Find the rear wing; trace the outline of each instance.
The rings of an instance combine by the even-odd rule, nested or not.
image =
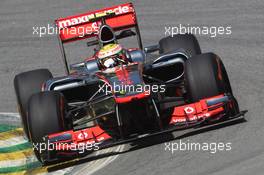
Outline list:
[[[111,7],[98,10],[77,15],[64,18],[60,18],[55,21],[56,26],[59,30],[59,38],[63,43],[97,36],[99,31],[99,27],[101,24],[101,19],[105,17],[105,22],[115,31],[123,30],[128,28],[137,27],[137,22],[135,10],[132,3],[123,4]]]
[[[136,14],[134,7],[132,3],[125,3],[127,4],[122,4],[94,11],[72,16],[61,18],[55,20],[55,24],[59,31],[58,36],[60,47],[61,52],[63,60],[65,66],[66,74],[69,74],[69,69],[64,47],[64,44],[67,43],[85,39],[90,38],[94,38],[96,39],[86,44],[89,45],[94,45],[98,43],[98,39],[99,29],[103,20],[108,25],[114,30],[114,32],[120,31],[125,33],[120,33],[119,38],[116,39],[119,39],[130,36],[132,35],[125,32],[125,31],[131,28],[134,28],[136,33],[135,34],[137,37],[138,45],[141,50],[143,47],[140,32],[137,21]]]

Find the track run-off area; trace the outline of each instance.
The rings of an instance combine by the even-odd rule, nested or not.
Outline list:
[[[23,130],[20,125],[20,121],[18,113],[0,113],[0,174],[8,174],[12,175],[21,174],[67,174],[72,173],[73,166],[79,164],[79,162],[87,160],[89,163],[86,164],[85,169],[89,169],[89,173],[86,174],[91,174],[95,172],[99,169],[105,166],[117,158],[117,156],[110,156],[106,158],[92,160],[88,160],[92,156],[100,156],[100,154],[106,154],[110,152],[118,152],[123,150],[124,146],[119,146],[99,151],[87,158],[75,159],[61,163],[56,164],[47,166],[43,166],[36,158],[33,151],[31,143],[26,140],[24,136]],[[84,170],[81,168],[77,171],[73,171],[76,173],[80,173]]]

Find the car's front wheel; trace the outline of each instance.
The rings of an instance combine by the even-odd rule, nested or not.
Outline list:
[[[220,58],[216,54],[212,53],[206,53],[197,55],[186,61],[185,66],[185,85],[190,102],[195,102],[200,100],[206,98],[214,96],[225,93],[232,93],[232,91],[226,71],[224,66]]]
[[[178,34],[173,36],[169,36],[161,39],[159,42],[160,53],[162,54],[177,50],[182,49],[187,52],[190,56],[194,56],[200,54],[201,54],[201,49],[199,43],[194,35],[190,34]]]
[[[22,73],[21,73],[15,76],[14,80],[14,84],[15,92],[17,99],[18,108],[20,115],[25,134],[28,139],[29,137],[27,122],[27,119],[26,121],[28,110],[28,102],[30,98],[33,94],[41,92],[41,90],[43,83],[53,77],[49,70],[45,69],[39,69]]]
[[[232,95],[233,95],[232,90],[226,70],[224,65],[220,58],[214,53],[205,53],[191,58],[186,61],[185,78],[185,86],[189,102],[196,102],[202,99],[226,93]],[[236,115],[239,111],[239,107],[237,102],[234,97],[233,102],[232,109],[229,111],[231,115]]]
[[[44,145],[43,138],[45,136],[52,133],[61,132],[67,129],[67,123],[65,117],[65,106],[66,106],[63,95],[61,93],[53,91],[45,92],[38,93],[34,95],[30,98],[28,111],[28,115],[27,119],[30,138],[32,140],[32,144],[34,144],[34,150],[35,154],[39,161],[44,162],[43,158],[41,155],[41,149],[46,148],[47,150],[48,145]]]

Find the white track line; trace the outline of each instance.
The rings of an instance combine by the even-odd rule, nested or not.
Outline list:
[[[72,174],[70,173],[73,168],[74,167],[68,167],[70,168],[61,169],[63,170],[58,170],[53,172],[43,173],[38,173],[38,175],[68,175]]]
[[[10,112],[0,112],[0,115],[4,115],[9,116],[19,117],[19,114],[18,113]]]
[[[86,170],[86,175],[91,175],[97,171],[105,167],[115,160],[120,155],[114,155],[116,156],[111,156],[107,158],[106,159],[104,162],[102,162],[95,167],[89,171],[87,168]],[[119,146],[118,147],[115,151],[114,149],[114,152],[122,152],[124,150],[125,146],[123,145]],[[88,173],[87,171],[88,170]]]
[[[98,160],[93,163],[89,164],[86,166],[82,167],[79,171],[75,172],[72,172],[73,175],[83,175],[83,174],[87,175],[91,175],[97,171],[108,165],[115,160],[118,156],[119,155],[114,155],[116,156],[111,156],[101,159]],[[121,152],[123,151],[125,146],[123,145],[112,148],[109,148],[105,150],[99,151],[98,154],[103,154],[113,152]]]
[[[27,157],[20,159],[14,160],[10,160],[0,161],[0,168],[12,167],[21,166],[25,165],[25,164],[33,162],[37,162],[38,161],[35,157],[34,155],[29,156],[31,157]]]
[[[12,167],[21,166],[25,165],[27,162],[26,158],[22,158],[24,159],[10,160],[0,161],[0,168]]]
[[[24,138],[23,136],[16,136],[18,137],[14,137],[4,140],[0,140],[0,148],[13,146],[15,145],[22,144],[27,142]]]
[[[11,160],[4,160],[6,161],[0,160],[0,168],[8,167],[12,167],[21,166],[26,164],[30,162],[36,162],[37,160],[33,154],[31,156],[22,158],[21,159]],[[13,135],[15,136],[8,139],[2,140],[0,140],[0,148],[14,146],[20,144],[28,142],[23,138],[25,137],[21,136],[17,136]],[[19,118],[19,117],[18,113],[10,113],[6,112],[4,113],[0,113],[0,121],[2,116],[2,118],[14,117],[12,118]]]
[[[27,142],[24,137],[25,136],[16,136],[18,137],[14,137],[4,140],[0,140],[0,148],[4,147],[8,147],[13,146],[19,144],[25,143]],[[1,118],[1,117],[8,118],[8,117],[12,117],[19,118],[19,114],[17,113],[4,112],[0,112],[0,120]]]

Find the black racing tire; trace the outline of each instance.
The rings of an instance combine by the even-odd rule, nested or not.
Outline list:
[[[199,43],[196,38],[193,34],[178,34],[173,36],[170,36],[166,37],[160,40],[159,43],[160,50],[160,54],[171,52],[175,50],[182,49],[184,49],[190,56],[194,56],[202,53],[201,52],[201,51]]]
[[[185,66],[185,86],[187,93],[188,98],[190,102],[196,102],[202,99],[214,96],[225,93],[232,93],[231,86],[224,65],[221,60],[216,54],[212,53],[206,53],[194,56],[186,61]]]
[[[22,73],[21,73],[15,76],[14,81],[14,85],[15,93],[17,98],[18,110],[19,111],[22,123],[26,137],[29,138],[28,128],[27,123],[27,119],[26,121],[28,110],[28,102],[30,98],[33,94],[41,92],[41,88],[43,83],[49,79],[53,77],[50,71],[46,69],[39,69]]]
[[[38,146],[33,148],[36,156],[39,161],[43,162],[45,161],[42,156],[40,152],[40,144],[44,144],[43,141],[43,137],[49,134],[65,131],[67,128],[65,117],[65,106],[66,106],[64,98],[62,94],[58,92],[54,91],[48,91],[46,92],[42,92],[35,94],[30,98],[28,108],[28,117],[27,117],[29,133],[32,144],[36,145]]]

